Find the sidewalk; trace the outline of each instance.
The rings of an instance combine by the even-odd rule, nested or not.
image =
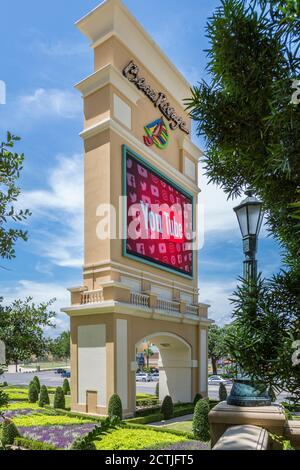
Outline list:
[[[193,414],[189,414],[189,415],[182,416],[168,420],[164,421],[156,422],[149,424],[150,426],[159,427],[165,426],[176,423],[187,421],[189,421],[193,419]]]

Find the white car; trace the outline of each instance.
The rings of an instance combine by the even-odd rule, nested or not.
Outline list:
[[[222,383],[225,385],[230,385],[233,383],[229,380],[227,379],[223,379],[221,376],[215,375],[213,375],[208,378],[208,385],[218,385]]]
[[[139,373],[137,374],[136,375],[136,382],[149,382],[153,380],[150,374],[144,373]]]
[[[151,376],[153,381],[159,381],[159,373],[155,373],[157,372],[151,374]]]

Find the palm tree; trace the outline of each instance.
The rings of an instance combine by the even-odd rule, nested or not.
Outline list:
[[[144,351],[144,354],[146,358],[147,363],[147,367],[149,370],[149,361],[150,359],[154,354],[153,350],[151,349],[151,345],[152,344],[148,343],[147,347]]]

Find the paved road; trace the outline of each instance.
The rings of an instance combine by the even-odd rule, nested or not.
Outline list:
[[[55,387],[58,386],[62,386],[64,379],[60,375],[56,374],[52,371],[45,371],[37,373],[27,373],[5,374],[1,376],[1,381],[7,381],[11,385],[28,385],[34,376],[37,375],[43,385]],[[156,382],[147,382],[149,383],[137,382],[137,393],[139,393],[155,395]],[[218,400],[219,396],[219,385],[209,385],[209,398]],[[277,402],[283,401],[286,397],[286,393],[281,393],[277,398]],[[229,395],[232,386],[226,386]]]
[[[53,387],[62,386],[64,379],[60,375],[56,374],[52,371],[45,371],[37,373],[38,372],[30,373],[19,373],[9,374],[7,373],[1,376],[1,382],[5,381],[10,385],[29,385],[34,376],[38,376],[42,385],[46,385],[48,387]]]

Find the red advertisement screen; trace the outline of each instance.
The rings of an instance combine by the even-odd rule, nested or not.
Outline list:
[[[189,276],[193,276],[193,253],[192,249],[193,223],[193,208],[192,197],[186,194],[166,178],[127,151],[124,164],[126,173],[125,177],[127,202],[127,221],[126,254],[157,264]]]

